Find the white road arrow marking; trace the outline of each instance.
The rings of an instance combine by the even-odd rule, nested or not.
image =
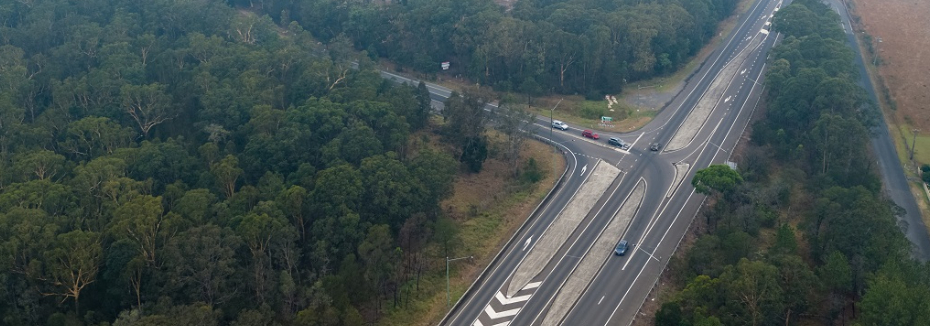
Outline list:
[[[532,236],[530,236],[526,241],[524,247],[523,246],[523,251],[525,251],[531,243],[532,241]]]
[[[510,298],[506,298],[502,292],[498,292],[495,297],[502,305],[508,305],[514,303],[523,302],[528,300],[531,296],[532,295],[527,295]]]
[[[586,164],[585,166],[583,166],[580,176],[581,176],[585,173],[587,166]]]
[[[504,311],[497,313],[489,304],[484,311],[489,317],[489,318],[493,320],[516,315],[522,308],[518,308]]]

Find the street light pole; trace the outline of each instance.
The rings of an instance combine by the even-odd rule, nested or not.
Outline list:
[[[449,273],[449,268],[450,262],[463,259],[471,259],[474,257],[472,256],[468,256],[450,259],[447,255],[446,259],[446,263],[447,289],[447,309],[451,304],[450,286]]]
[[[553,119],[553,115],[554,109],[556,109],[563,99],[561,97],[560,99],[554,107],[550,109],[550,135],[549,139],[551,143],[552,140],[553,130],[553,124],[554,120]]]
[[[549,139],[550,143],[554,143],[552,136],[553,136],[553,115],[554,109],[556,109],[558,105],[562,102],[563,98],[560,98],[560,99],[555,106],[550,109],[550,132]],[[551,161],[552,169],[552,173],[555,173],[556,167],[555,157],[556,156],[552,155],[550,161]],[[557,153],[558,147],[554,146],[553,145],[554,153]]]

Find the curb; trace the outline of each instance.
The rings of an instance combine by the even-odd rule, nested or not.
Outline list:
[[[459,309],[464,299],[468,298],[470,294],[475,288],[479,281],[484,279],[492,266],[496,265],[504,253],[506,248],[510,247],[517,235],[523,231],[529,223],[537,214],[540,208],[550,201],[553,195],[557,189],[561,188],[562,182],[568,171],[569,164],[566,164],[565,169],[553,187],[527,218],[513,234],[510,239],[506,242],[502,248],[488,264],[475,280],[440,321],[437,325],[445,325],[453,312]],[[544,141],[542,142],[547,143],[558,149],[552,141]],[[563,156],[565,156],[565,151],[559,149]],[[538,141],[543,141],[536,137],[535,137]]]

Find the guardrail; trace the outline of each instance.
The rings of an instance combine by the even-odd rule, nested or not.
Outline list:
[[[539,212],[540,208],[550,201],[557,189],[561,188],[564,179],[568,172],[569,164],[565,164],[565,169],[553,187],[531,213],[525,221],[521,225],[492,260],[488,264],[475,280],[441,320],[438,325],[445,325],[453,312],[459,309],[465,299],[469,297],[471,293],[475,290],[475,286],[482,280],[486,278],[489,271],[500,259],[508,247],[510,247],[518,235],[523,232],[531,220],[534,220]],[[549,144],[560,151],[565,158],[565,151],[559,148],[558,144],[550,140],[534,134],[535,139]]]

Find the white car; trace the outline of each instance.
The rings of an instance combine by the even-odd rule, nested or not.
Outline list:
[[[561,121],[557,120],[556,120],[552,122],[552,127],[558,129],[563,130],[563,131],[568,129],[569,128],[567,124]]]

